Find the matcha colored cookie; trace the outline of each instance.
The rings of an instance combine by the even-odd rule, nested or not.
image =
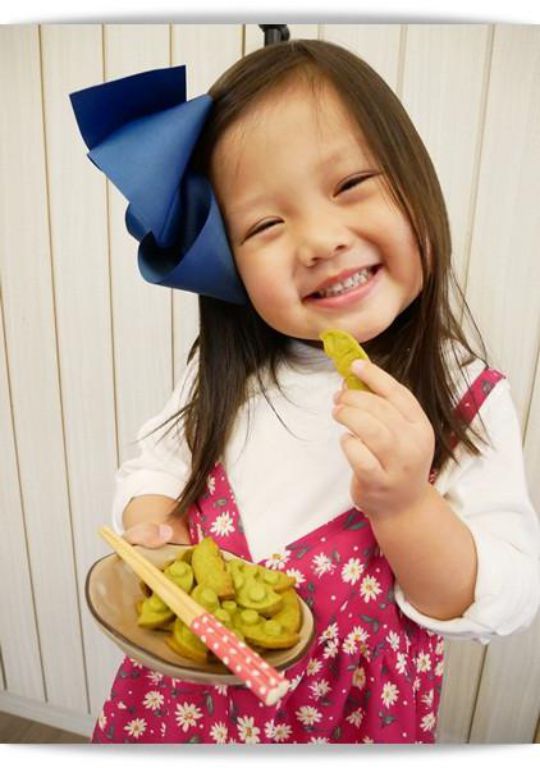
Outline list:
[[[213,613],[221,607],[216,591],[210,587],[201,584],[194,587],[190,595],[198,604],[205,608],[208,612]]]
[[[292,647],[298,642],[299,638],[298,634],[287,629],[274,619],[266,619],[262,617],[254,610],[247,609],[237,613],[233,619],[237,628],[241,630],[245,637],[246,641],[261,648],[268,649],[283,649]]]
[[[269,569],[259,565],[259,571],[258,578],[260,578],[261,582],[271,587],[276,592],[281,594],[295,585],[296,581],[294,578],[282,572]]]
[[[370,391],[368,387],[356,376],[350,370],[351,363],[358,359],[370,360],[367,355],[354,337],[345,331],[337,330],[329,330],[320,334],[320,338],[323,342],[325,352],[332,360],[337,370],[344,379],[348,388]]]
[[[139,602],[137,608],[139,614],[137,622],[140,627],[154,629],[162,627],[170,621],[174,617],[173,613],[157,594],[153,594]]]
[[[247,644],[261,650],[290,648],[298,642],[302,619],[300,602],[294,588],[295,579],[287,574],[236,558],[225,560],[216,542],[209,536],[198,544],[185,550],[174,560],[168,562],[162,569],[165,575]],[[140,584],[146,597],[136,603],[139,626],[166,632],[165,642],[178,654],[199,664],[220,661],[191,630],[168,607],[154,592]]]
[[[164,572],[166,576],[184,591],[189,593],[193,586],[194,580],[193,570],[187,562],[180,560],[175,560],[165,568]]]
[[[259,580],[253,575],[246,577],[241,576],[242,582],[236,589],[236,600],[239,606],[245,609],[252,609],[266,616],[271,616],[280,610],[283,604],[282,597],[270,587]]]
[[[150,595],[137,603],[138,621],[138,625],[145,628],[156,629],[163,629],[175,618],[173,613],[157,594],[150,592]],[[185,591],[189,592],[193,584],[193,573],[191,568],[187,563],[178,561],[173,561],[163,571],[167,577]],[[145,594],[148,594],[148,590],[144,590]]]
[[[193,548],[191,564],[195,578],[196,583],[199,585],[207,586],[214,590],[220,598],[234,598],[234,587],[233,580],[230,573],[226,569],[225,563],[218,546],[211,537],[206,537],[197,545]]]
[[[295,585],[295,579],[282,572],[273,570],[257,564],[246,563],[238,559],[233,559],[226,562],[227,570],[232,574],[236,589],[244,583],[246,577],[250,576],[254,577],[263,584],[268,586],[276,592],[280,593],[289,588]]]
[[[241,610],[235,601],[223,601],[221,607],[215,611],[213,615],[230,630],[235,633],[240,640],[244,641],[245,639],[244,635],[237,627],[234,620],[235,615]]]
[[[172,634],[167,640],[168,645],[177,653],[198,663],[206,663],[208,656],[208,650],[205,644],[188,628],[184,622],[177,618],[174,624]]]
[[[301,606],[297,595],[294,589],[290,588],[281,593],[283,604],[281,609],[272,618],[276,621],[286,630],[293,633],[297,633],[301,627],[302,621]]]

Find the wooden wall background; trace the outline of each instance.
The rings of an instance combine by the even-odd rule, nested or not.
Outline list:
[[[257,25],[222,24],[148,25],[9,25],[0,28],[1,141],[0,218],[0,512],[1,650],[0,709],[89,735],[122,655],[96,628],[84,602],[84,580],[91,563],[108,552],[95,533],[98,525],[108,521],[115,469],[134,451],[132,443],[140,423],[159,411],[184,366],[187,351],[196,333],[196,298],[146,284],[136,270],[136,245],[123,228],[125,201],[87,159],[69,104],[68,92],[146,69],[188,63],[188,98],[204,93],[217,76],[239,57],[264,43]],[[334,40],[365,58],[391,85],[409,111],[435,162],[447,201],[453,232],[455,269],[496,364],[508,373],[522,426],[531,496],[540,511],[540,27],[532,25],[290,25],[291,36]],[[526,632],[482,646],[471,641],[448,643],[447,672],[438,735],[441,742],[533,742],[537,733],[540,696],[540,622]]]

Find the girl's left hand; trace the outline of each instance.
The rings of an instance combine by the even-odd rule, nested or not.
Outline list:
[[[342,448],[353,470],[351,493],[354,504],[369,516],[395,514],[410,508],[421,500],[429,488],[429,476],[435,449],[435,434],[430,421],[411,391],[371,361],[355,361],[350,368],[372,391],[344,389],[335,395],[336,406],[332,413],[333,417],[350,431],[341,438]]]

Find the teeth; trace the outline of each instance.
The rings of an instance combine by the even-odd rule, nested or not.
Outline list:
[[[372,275],[374,267],[368,267],[350,276],[344,281],[336,283],[326,290],[320,291],[317,295],[323,298],[339,295],[343,293],[367,282]]]

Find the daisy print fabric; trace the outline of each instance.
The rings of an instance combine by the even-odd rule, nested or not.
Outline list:
[[[143,667],[133,659],[126,658],[118,671],[110,696],[99,716],[93,738],[94,742],[229,743],[363,743],[433,742],[443,674],[443,639],[422,629],[400,614],[393,598],[393,576],[375,541],[368,521],[360,510],[353,509],[261,562],[267,567],[287,573],[295,579],[297,591],[315,614],[316,637],[308,655],[285,673],[292,684],[286,696],[276,705],[267,708],[245,688],[233,686],[204,686],[170,678]],[[190,513],[190,532],[194,544],[210,534],[222,548],[246,559],[251,560],[233,493],[222,466],[217,464],[208,480],[207,493]]]
[[[98,718],[92,739],[96,743],[246,743],[434,743],[444,670],[444,639],[413,622],[401,612],[394,599],[394,578],[389,565],[378,546],[367,517],[355,507],[261,561],[266,567],[287,573],[295,579],[297,591],[314,613],[316,636],[306,656],[285,672],[291,684],[286,696],[273,706],[265,706],[246,687],[195,684],[161,675],[126,657],[118,670],[110,695]],[[192,543],[196,543],[206,536],[212,536],[221,548],[252,561],[235,498],[222,465],[217,463],[208,478],[206,493],[188,514]],[[478,397],[468,412],[471,416],[482,401]],[[482,381],[475,382],[477,394]]]

